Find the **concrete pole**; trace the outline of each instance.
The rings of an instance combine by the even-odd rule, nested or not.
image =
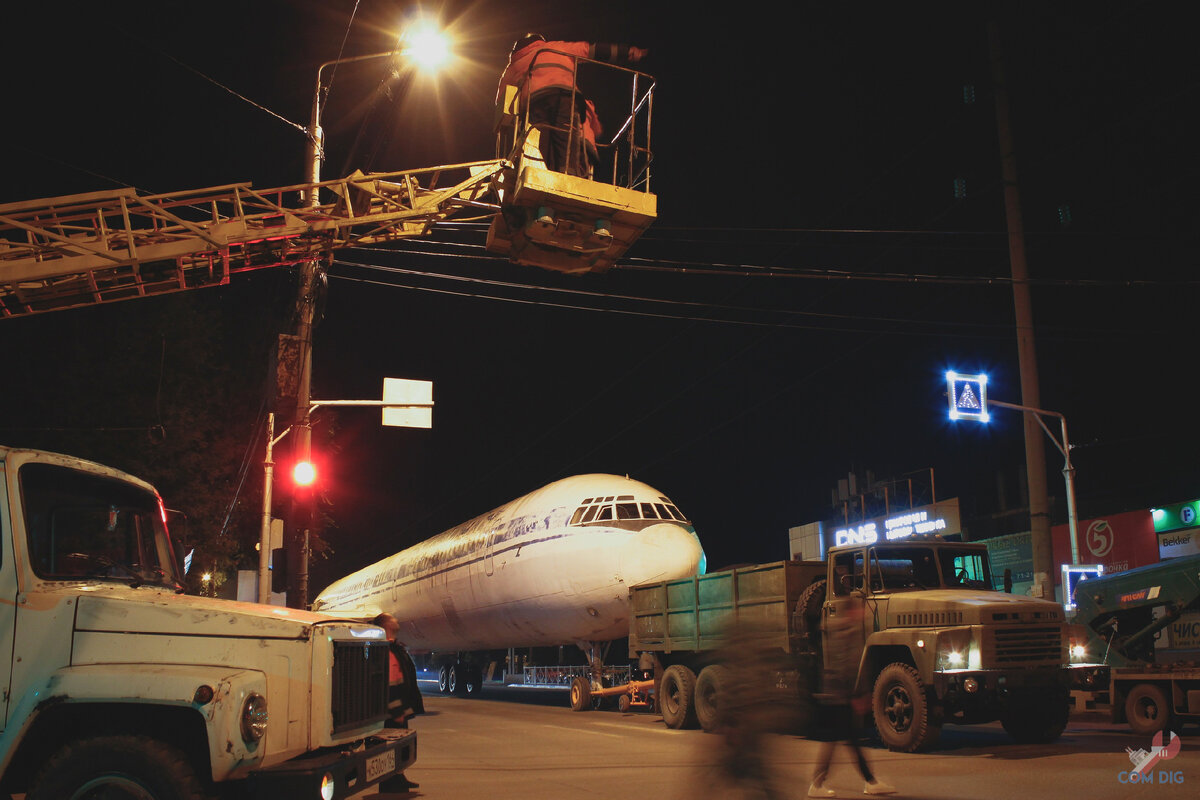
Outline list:
[[[1025,257],[1023,224],[1017,183],[1015,150],[1009,117],[1009,104],[997,23],[993,19],[988,27],[992,71],[995,87],[996,112],[1007,225],[1023,406],[1040,409],[1040,395],[1027,265]],[[1053,557],[1044,444],[1035,413],[1024,412],[1024,428],[1034,579],[1033,596],[1048,598],[1052,592]]]
[[[270,556],[270,534],[273,476],[273,468],[274,464],[272,459],[274,432],[274,413],[268,413],[264,467],[263,508],[260,541],[257,601],[261,604],[269,604],[270,594],[269,562]]]

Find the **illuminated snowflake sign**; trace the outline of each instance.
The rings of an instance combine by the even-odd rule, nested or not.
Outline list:
[[[949,416],[951,420],[967,419],[988,422],[990,418],[987,409],[987,374],[960,374],[949,370],[946,374],[949,408]]]

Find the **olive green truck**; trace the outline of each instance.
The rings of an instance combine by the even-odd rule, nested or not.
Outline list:
[[[1053,602],[995,591],[985,544],[952,542],[933,536],[913,536],[902,540],[832,547],[825,562],[785,561],[719,571],[692,578],[632,587],[629,656],[655,664],[653,693],[667,726],[678,728],[697,724],[709,731],[719,723],[722,695],[730,690],[729,658],[738,658],[732,632],[754,630],[756,644],[778,654],[782,669],[772,673],[771,684],[805,700],[819,694],[824,654],[821,619],[844,612],[851,601],[864,605],[857,692],[870,697],[874,725],[888,748],[909,753],[933,747],[944,724],[973,724],[1000,720],[1008,734],[1020,742],[1049,742],[1063,733],[1069,714],[1069,667],[1063,607]]]

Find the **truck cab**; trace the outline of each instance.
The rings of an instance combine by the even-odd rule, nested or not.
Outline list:
[[[236,790],[244,796],[282,796],[328,800],[354,795],[411,764],[416,756],[415,732],[385,729],[388,644],[378,627],[297,610],[185,595],[162,500],[150,484],[112,468],[55,453],[0,447],[0,750],[0,793],[24,793],[32,800],[80,796],[88,787],[150,798],[208,798]]]
[[[945,723],[973,724],[1000,719],[1006,731],[1020,742],[1046,742],[1059,737],[1069,716],[1063,610],[1057,603],[995,591],[985,544],[946,541],[936,536],[917,535],[902,539],[836,546],[828,551],[826,580],[811,586],[797,605],[797,629],[809,631],[809,643],[820,651],[824,642],[814,634],[818,624],[824,630],[837,616],[862,610],[861,653],[855,690],[871,697],[874,720],[882,739],[892,750],[911,751],[929,748]]]

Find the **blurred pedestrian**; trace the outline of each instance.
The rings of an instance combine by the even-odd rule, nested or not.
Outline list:
[[[865,601],[861,591],[856,590],[825,609],[822,622],[825,662],[822,674],[823,721],[826,729],[808,797],[835,797],[837,792],[826,785],[836,743],[843,742],[850,748],[864,782],[863,793],[869,795],[883,795],[896,793],[895,787],[876,779],[859,744],[862,719],[870,702],[868,696],[858,690],[858,676],[864,632]]]
[[[769,757],[768,735],[782,728],[784,712],[770,688],[775,685],[781,650],[769,646],[761,632],[751,625],[741,623],[732,625],[727,633],[721,664],[725,671],[718,700],[716,733],[721,737],[718,767],[723,776],[751,795],[774,800],[782,797],[775,783]]]
[[[383,613],[374,618],[372,623],[384,629],[389,643],[389,676],[387,700],[388,717],[384,727],[408,729],[408,718],[424,712],[423,699],[418,688],[415,664],[404,645],[398,638],[400,624],[391,614]],[[405,792],[418,788],[419,784],[407,779],[404,773],[398,773],[380,782],[379,789],[383,792]]]

